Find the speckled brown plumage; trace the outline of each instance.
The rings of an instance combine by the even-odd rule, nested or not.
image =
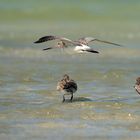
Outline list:
[[[140,78],[139,76],[136,80],[135,86],[134,87],[138,94],[140,94]]]
[[[75,81],[71,79],[70,78],[67,74],[65,74],[62,79],[58,82],[57,86],[57,90],[60,91],[64,91],[65,92],[63,96],[63,103],[65,100],[65,95],[71,95],[70,101],[72,102],[73,98],[73,92],[74,94],[77,90],[77,85]]]

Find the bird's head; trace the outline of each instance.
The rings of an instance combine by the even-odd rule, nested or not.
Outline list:
[[[140,78],[139,76],[136,80],[136,85],[140,85]]]
[[[64,46],[63,42],[61,41],[60,40],[57,44],[58,48],[63,48]]]
[[[70,79],[68,75],[66,73],[64,76],[63,74],[63,79],[67,81]]]

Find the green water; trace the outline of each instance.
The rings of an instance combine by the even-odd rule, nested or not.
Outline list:
[[[0,0],[0,140],[42,140],[55,139],[59,140],[66,139],[83,140],[87,139],[112,140],[140,140],[140,97],[135,91],[133,87],[135,82],[136,77],[140,76],[140,45],[139,47],[140,30],[139,26],[140,20],[139,16],[140,2],[137,0],[129,0],[125,1],[117,0],[85,0],[70,1],[58,0],[60,1],[53,0],[49,1],[43,0],[38,1],[36,0]],[[96,50],[100,52],[99,54],[75,54],[72,47],[64,51],[58,50],[51,50],[47,52],[41,50],[47,46],[52,45],[52,42],[35,45],[33,42],[43,35],[54,35],[65,36],[71,39],[76,39],[85,36],[91,36],[121,44],[124,47],[116,47],[100,43],[90,44]],[[78,84],[78,90],[75,94],[73,103],[62,103],[62,94],[56,91],[56,86],[58,81],[65,73],[69,74]]]

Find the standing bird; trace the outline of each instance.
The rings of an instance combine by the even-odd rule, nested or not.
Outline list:
[[[75,41],[73,41],[64,37],[51,36],[51,35],[49,36],[45,36],[40,38],[36,41],[33,43],[40,43],[52,40],[58,40],[58,44],[57,42],[56,46],[52,47],[49,47],[42,50],[47,50],[55,48],[67,48],[67,47],[72,45],[75,46],[74,51],[78,52],[79,53],[83,53],[87,52],[94,53],[98,53],[100,52],[96,51],[89,46],[89,43],[92,42],[96,41],[105,43],[114,45],[118,46],[122,46],[121,45],[107,41],[100,40],[92,37],[84,37],[79,39]]]
[[[134,87],[138,94],[140,94],[140,78],[139,76],[136,80],[135,86]]]
[[[59,91],[63,91],[66,93],[64,93],[62,102],[65,102],[65,95],[71,95],[70,101],[72,102],[73,98],[73,92],[74,94],[77,90],[77,85],[75,81],[71,79],[70,78],[67,74],[65,74],[62,79],[58,82],[57,86],[57,90]]]

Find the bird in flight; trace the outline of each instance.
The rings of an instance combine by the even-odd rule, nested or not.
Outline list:
[[[64,37],[60,37],[49,35],[50,36],[45,36],[40,38],[36,41],[33,43],[41,43],[53,40],[58,40],[58,41],[56,45],[52,47],[48,47],[42,50],[47,50],[55,48],[63,48],[63,49],[68,47],[71,46],[75,46],[74,51],[78,52],[79,53],[83,53],[87,52],[94,53],[99,53],[99,52],[91,48],[89,45],[90,42],[94,42],[95,41],[109,44],[118,46],[122,46],[121,45],[107,41],[102,40],[91,37],[84,37],[79,39],[75,41],[70,40],[70,39]]]

